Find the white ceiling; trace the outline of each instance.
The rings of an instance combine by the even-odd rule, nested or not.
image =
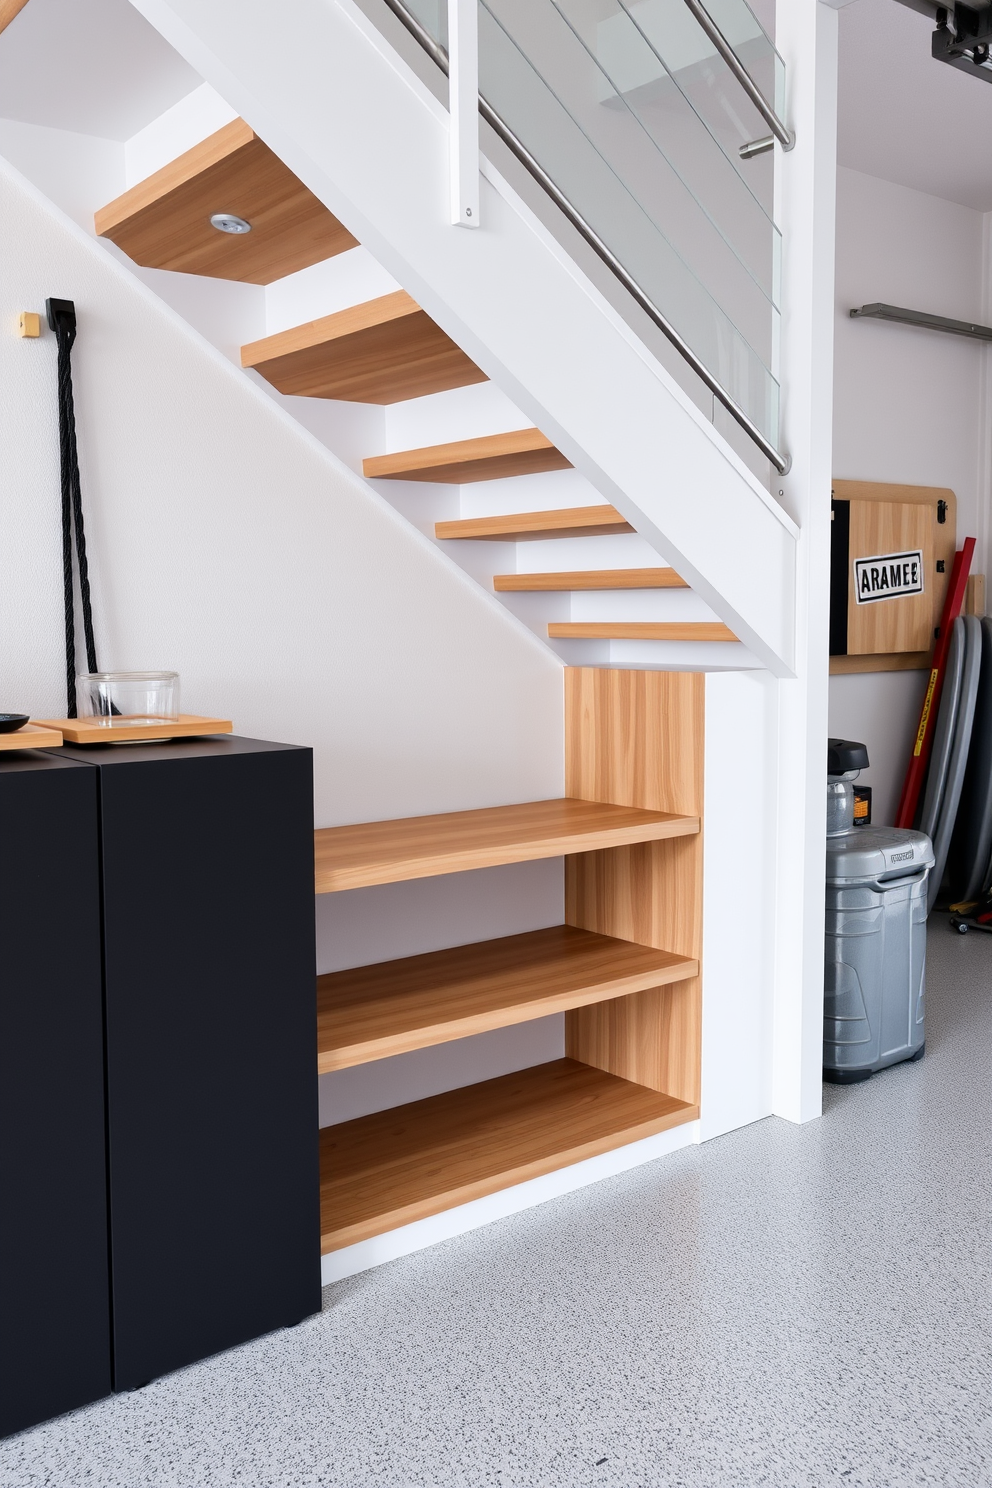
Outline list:
[[[894,0],[857,0],[840,10],[839,164],[983,211],[992,210],[992,85],[932,59],[929,46],[934,22]]]
[[[201,79],[126,0],[31,0],[0,36],[0,117],[49,126],[123,142],[200,84]]]

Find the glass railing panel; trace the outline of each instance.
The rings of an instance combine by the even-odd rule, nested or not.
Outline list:
[[[603,247],[769,442],[777,444],[779,391],[772,369],[777,366],[780,241],[770,214],[769,156],[741,163],[738,146],[767,133],[767,128],[681,0],[480,0],[480,91],[483,98],[544,172]],[[775,51],[742,0],[709,0],[714,20],[749,56],[748,70],[774,77]],[[406,8],[443,48],[447,45],[445,0],[405,0]]]
[[[776,316],[772,304],[706,216],[553,4],[522,0],[491,0],[480,7],[480,88],[487,101],[653,303],[770,439],[778,397],[771,375]],[[522,29],[530,55],[526,55],[502,23],[504,19]],[[539,56],[551,77],[541,75],[531,57]]]

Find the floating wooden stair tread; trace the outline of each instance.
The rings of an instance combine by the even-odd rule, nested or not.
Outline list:
[[[548,625],[548,637],[564,639],[605,639],[733,642],[739,638],[725,625],[719,622],[555,622]]]
[[[464,519],[435,523],[435,534],[438,539],[475,539],[508,541],[619,534],[634,530],[613,506],[603,505],[544,511],[526,512],[503,516]]]
[[[686,979],[699,973],[697,960],[568,926],[560,926],[324,975],[318,978],[318,1072],[324,1073]]]
[[[535,592],[689,588],[688,584],[669,567],[610,570],[507,574],[494,576],[493,582],[496,592]]]
[[[562,1059],[321,1130],[321,1225],[324,1254],[697,1118],[699,1108],[570,1059]]]
[[[134,261],[145,266],[263,285],[356,246],[358,242],[241,119],[236,119],[95,213],[96,234],[111,239]],[[250,233],[229,235],[210,224],[212,214],[228,213],[250,222]]]
[[[402,289],[241,347],[241,366],[254,368],[282,393],[383,405],[485,381],[486,376]]]
[[[699,818],[570,798],[562,798],[506,806],[321,829],[315,832],[315,892],[331,892],[636,843],[692,834],[699,831]]]
[[[373,478],[461,484],[571,468],[570,463],[538,429],[531,428],[369,458],[362,462],[365,477]]]

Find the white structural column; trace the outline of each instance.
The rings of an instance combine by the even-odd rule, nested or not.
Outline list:
[[[473,228],[479,226],[480,206],[479,163],[478,0],[448,0],[449,108],[450,121],[449,148],[451,204],[451,222],[455,225]]]
[[[776,149],[777,217],[783,232],[783,446],[792,454],[792,470],[777,484],[788,511],[800,525],[796,577],[796,677],[779,682],[778,809],[772,1102],[775,1113],[801,1122],[821,1113],[826,750],[828,691],[828,637],[837,91],[837,12],[819,0],[792,0],[778,7],[776,42],[787,66],[788,120],[796,135],[796,147],[787,154]]]

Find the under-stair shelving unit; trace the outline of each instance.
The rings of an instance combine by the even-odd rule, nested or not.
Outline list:
[[[566,756],[565,798],[320,830],[315,833],[315,889],[321,894],[559,856],[564,859],[566,924],[318,977],[318,1072],[327,1073],[558,1013],[565,1015],[565,1058],[326,1128],[321,1133],[321,1231],[325,1253],[696,1119],[700,1095],[703,736],[704,677],[699,673],[571,668],[565,672]],[[356,240],[238,119],[99,212],[96,228],[141,264],[265,284],[354,246]],[[285,394],[385,405],[487,381],[484,373],[402,289],[243,345],[240,360]],[[570,462],[539,429],[529,428],[371,457],[362,466],[368,478],[456,485],[569,469]],[[503,542],[605,537],[626,544],[634,530],[617,508],[603,503],[436,522],[437,540]],[[661,565],[495,575],[496,593],[685,590],[684,579]],[[625,619],[550,623],[549,638],[735,639],[720,622]],[[209,226],[216,211],[244,216],[252,231],[230,236]]]
[[[385,405],[486,381],[486,376],[403,289],[244,345],[241,354],[242,367],[253,368],[283,394]]]
[[[566,1014],[566,1058],[323,1129],[321,1134],[322,1246],[326,1253],[696,1118],[699,1098],[703,677],[699,674],[568,669],[566,673],[566,798],[556,800],[319,830],[315,835],[316,889],[322,893],[564,854],[566,868],[566,925],[322,976],[318,980],[318,1058],[320,1071],[331,1071],[562,1011]]]
[[[115,242],[132,260],[144,266],[264,285],[356,246],[358,242],[241,119],[236,119],[98,211],[95,217],[95,232]],[[224,233],[211,226],[210,217],[221,212],[240,217],[250,225],[250,233]]]

